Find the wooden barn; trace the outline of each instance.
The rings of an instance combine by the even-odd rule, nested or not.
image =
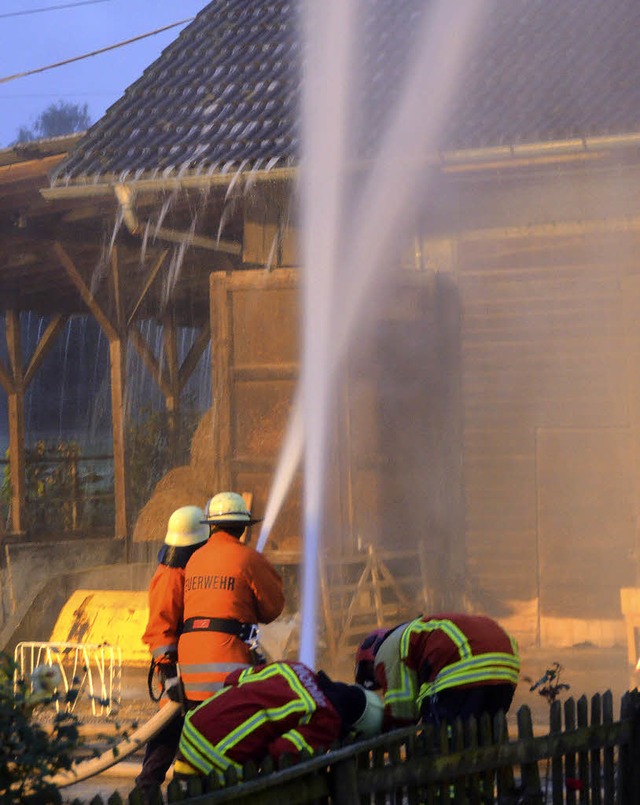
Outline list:
[[[435,167],[429,209],[417,210],[396,283],[389,289],[375,339],[353,348],[340,390],[330,489],[332,542],[342,576],[326,568],[327,613],[346,606],[353,621],[357,581],[394,600],[376,604],[377,618],[392,622],[413,607],[468,606],[498,617],[526,645],[620,644],[625,636],[619,589],[635,586],[638,573],[640,366],[640,192],[640,8],[624,1],[497,0],[466,69]],[[37,368],[38,354],[24,362],[16,345],[17,319],[30,310],[51,317],[43,350],[64,317],[88,313],[97,320],[109,342],[115,493],[115,533],[131,554],[137,542],[159,537],[148,524],[165,521],[172,509],[228,487],[250,493],[258,513],[266,507],[299,372],[300,235],[294,206],[301,145],[297,120],[303,56],[289,0],[213,0],[51,171],[49,185],[23,201],[2,181],[1,229],[0,288],[10,363],[0,365],[0,381],[10,400],[12,531],[22,531],[24,440],[20,422],[23,388]],[[168,413],[180,409],[182,389],[210,341],[213,405],[196,430],[187,463],[175,467],[135,520],[127,504],[125,351],[136,349],[161,390]],[[300,550],[300,475],[275,526],[269,550],[295,565]],[[396,0],[375,5],[384,22],[411,29],[425,2]],[[141,336],[140,323],[156,320],[165,332],[161,357]],[[181,327],[195,332],[192,350],[181,360],[175,344]],[[384,73],[384,59],[371,59],[370,70]],[[334,618],[338,636],[351,625]],[[340,600],[341,583],[352,591]]]

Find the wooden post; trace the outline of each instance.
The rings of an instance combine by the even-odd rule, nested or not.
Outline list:
[[[576,711],[575,700],[569,697],[564,704],[564,708],[565,730],[572,731],[576,729]],[[565,775],[567,779],[576,780],[576,759],[575,752],[569,751],[565,757]],[[574,785],[571,787],[567,786],[566,795],[566,801],[567,805],[576,805],[577,799],[577,793]]]
[[[128,526],[127,483],[124,428],[124,409],[126,366],[126,337],[104,312],[88,287],[71,257],[61,243],[55,241],[53,250],[87,307],[99,324],[109,341],[113,442],[114,464],[115,531],[115,537],[125,539],[125,560],[130,562],[131,550],[131,537]],[[112,257],[112,266],[114,283],[118,283],[119,278],[117,257]],[[123,321],[122,311],[118,311],[118,320]]]
[[[232,404],[232,392],[230,370],[232,353],[231,334],[231,316],[228,299],[226,275],[213,272],[210,277],[210,315],[212,382],[214,464],[212,468],[212,491],[217,492],[232,488],[234,480],[231,465],[233,455],[232,444],[232,422],[231,418]]]
[[[611,745],[603,749],[603,778],[604,800],[607,805],[615,802],[615,760],[614,749]],[[613,711],[613,699],[612,692],[609,690],[604,693],[602,698],[603,720],[603,724],[611,724],[614,722]]]
[[[29,384],[65,323],[68,317],[60,315],[54,315],[38,343],[26,369],[23,373],[19,318],[19,314],[14,311],[8,311],[6,319],[6,337],[10,362],[10,369],[0,362],[0,383],[8,396],[10,451],[10,469],[12,489],[11,509],[12,513],[12,532],[17,533],[24,532],[24,511],[26,499],[26,477],[24,415],[24,396]]]
[[[589,753],[584,749],[578,752],[578,776],[582,787],[581,791],[589,791],[590,780],[589,767]],[[577,722],[578,728],[587,728],[589,724],[588,703],[586,695],[582,695],[578,700],[577,705]]]
[[[540,784],[539,770],[536,762],[527,762],[521,764],[521,775],[523,790],[523,796],[528,803],[542,803],[544,799]],[[528,706],[524,705],[519,708],[517,713],[518,735],[520,739],[528,739],[533,738],[533,728],[531,712]]]
[[[6,312],[6,338],[12,377],[11,389],[8,395],[9,443],[9,452],[11,487],[11,511],[12,529],[14,533],[24,533],[25,527],[24,522],[26,499],[25,429],[24,424],[24,394],[25,390],[20,332],[20,320],[18,311],[12,310]]]
[[[125,407],[124,400],[126,341],[116,337],[109,340],[112,417],[114,468],[115,524],[115,537],[125,539],[125,551],[126,561],[130,561],[131,541],[128,531],[125,443],[124,423],[125,419]]]
[[[562,756],[554,756],[551,760],[552,800],[553,805],[562,805],[564,802],[564,784],[563,761]],[[562,706],[559,700],[551,703],[550,712],[550,735],[562,734]]]
[[[619,773],[617,797],[617,802],[624,803],[635,803],[639,801],[640,793],[640,765],[637,760],[640,749],[640,695],[637,690],[624,693],[621,704],[621,720],[630,722],[631,728],[628,743],[622,744],[619,751]]]
[[[337,805],[352,805],[360,801],[358,789],[357,770],[355,755],[330,767],[330,779],[331,801]]]
[[[165,403],[168,416],[169,438],[169,448],[171,464],[175,466],[178,462],[178,422],[180,402],[180,388],[179,369],[177,349],[177,336],[175,320],[171,314],[163,318],[163,347],[166,370],[168,392],[165,396]]]

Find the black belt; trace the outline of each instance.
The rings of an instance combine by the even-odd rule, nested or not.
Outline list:
[[[185,622],[182,629],[182,633],[201,631],[210,631],[219,632],[236,636],[245,641],[252,638],[254,630],[254,624],[241,622],[235,619],[227,618],[199,617],[188,618]]]

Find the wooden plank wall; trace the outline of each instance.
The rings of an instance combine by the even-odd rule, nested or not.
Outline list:
[[[619,619],[619,587],[636,582],[633,564],[638,478],[635,446],[640,318],[634,315],[627,281],[633,273],[638,236],[625,235],[470,238],[459,243],[458,264],[462,303],[462,379],[465,461],[466,530],[469,568],[488,604],[500,612],[499,601],[541,599],[540,617]],[[531,638],[539,623],[522,624],[522,636]]]

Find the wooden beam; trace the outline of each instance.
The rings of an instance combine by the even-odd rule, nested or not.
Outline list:
[[[0,359],[0,384],[8,395],[14,393],[15,389],[12,376],[9,370]]]
[[[112,247],[110,259],[114,296],[114,300],[116,316],[116,325],[119,333],[123,333],[124,313],[121,292],[121,287],[119,265],[118,247],[115,243]]]
[[[67,155],[63,154],[46,157],[8,165],[0,166],[0,185],[10,182],[21,180],[37,178],[43,178],[43,184],[46,184],[47,174]]]
[[[178,440],[178,424],[177,420],[180,404],[179,370],[177,350],[177,332],[173,315],[166,315],[163,320],[163,347],[166,370],[166,384],[169,390],[169,394],[165,396],[165,403],[169,418],[169,447],[172,464],[176,464],[178,460],[179,449]]]
[[[58,315],[54,315],[36,346],[24,376],[24,383],[25,389],[28,387],[41,363],[53,344],[59,333],[68,320],[68,316]]]
[[[205,323],[198,334],[179,370],[179,388],[181,392],[193,373],[201,357],[210,341],[211,337],[210,327],[208,323]]]
[[[163,394],[166,397],[170,395],[170,389],[165,381],[160,364],[153,352],[136,326],[132,325],[128,331],[129,338],[138,353]]]
[[[125,391],[125,367],[126,343],[117,337],[109,340],[113,441],[115,516],[115,537],[125,539],[125,549],[126,561],[130,560],[131,538],[128,527],[127,486],[126,481],[126,459],[124,427],[125,417],[124,403]]]
[[[298,288],[300,284],[300,273],[298,269],[288,268],[278,268],[270,271],[262,268],[230,272],[214,272],[216,276],[226,277],[229,288],[233,290],[238,289],[252,289],[263,290],[266,286],[270,289],[293,288]]]
[[[179,370],[177,350],[177,332],[175,324],[175,320],[172,315],[164,316],[163,323],[163,348],[166,367],[167,385],[169,389],[169,397],[175,400],[174,405],[177,405],[177,400],[180,394],[179,381]]]
[[[69,277],[79,292],[84,302],[103,330],[110,342],[118,338],[117,328],[112,324],[108,317],[104,312],[82,278],[71,257],[59,241],[53,242],[53,249],[60,262],[65,269]]]
[[[160,227],[153,230],[154,237],[158,239],[176,243],[181,245],[184,244],[190,248],[197,248],[217,252],[235,255],[242,255],[243,246],[241,242],[231,241],[220,239],[220,240],[169,228]]]
[[[210,277],[210,326],[212,338],[211,351],[212,379],[212,397],[214,414],[213,433],[213,450],[214,462],[212,482],[212,490],[217,491],[233,488],[234,479],[231,474],[232,442],[232,422],[231,417],[232,405],[231,364],[231,314],[228,297],[226,274],[212,273]]]
[[[128,319],[127,326],[130,326],[138,310],[155,279],[158,273],[162,267],[169,253],[169,249],[164,249],[159,255],[151,269],[141,293]]]
[[[8,310],[5,315],[6,333],[7,347],[12,376],[15,388],[24,390],[24,377],[20,330],[20,318],[19,313],[15,310]]]
[[[10,365],[13,378],[13,390],[8,396],[9,442],[9,461],[11,485],[11,509],[12,529],[13,533],[23,533],[25,528],[24,520],[26,501],[26,471],[25,448],[24,407],[24,378],[22,366],[22,356],[19,313],[10,309],[5,315],[6,337]]]

